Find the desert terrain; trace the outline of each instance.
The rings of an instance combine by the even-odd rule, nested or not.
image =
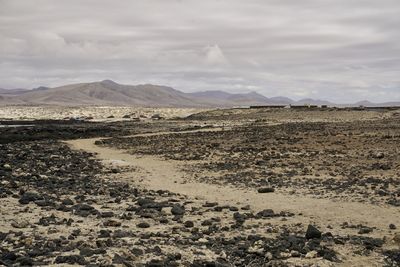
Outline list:
[[[78,107],[11,106],[0,108],[0,266],[71,266],[75,265],[98,266],[400,266],[400,110],[314,109],[199,109],[109,107]]]

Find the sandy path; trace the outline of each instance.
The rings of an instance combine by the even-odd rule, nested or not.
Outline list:
[[[391,223],[398,223],[400,216],[400,209],[388,206],[378,206],[364,203],[335,201],[327,199],[318,199],[305,196],[297,196],[278,193],[260,194],[253,190],[249,190],[196,182],[186,182],[186,174],[180,171],[182,162],[167,160],[152,156],[139,156],[129,154],[125,151],[107,147],[101,147],[94,144],[97,138],[66,141],[73,149],[81,149],[89,152],[96,153],[96,157],[105,163],[123,166],[133,166],[139,171],[123,172],[120,177],[136,184],[140,184],[149,189],[157,190],[162,189],[195,197],[222,204],[230,204],[249,205],[256,211],[270,208],[277,212],[282,210],[294,212],[296,214],[302,213],[302,216],[295,216],[290,222],[316,223],[324,230],[342,234],[347,232],[355,234],[354,230],[342,230],[339,225],[346,221],[351,224],[361,224],[377,228],[370,236],[390,236],[387,226]],[[194,130],[197,131],[209,131],[213,129]],[[334,229],[326,229],[329,224]],[[169,134],[164,132],[159,134]]]

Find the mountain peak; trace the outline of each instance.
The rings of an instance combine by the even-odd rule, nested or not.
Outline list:
[[[100,84],[105,85],[113,85],[111,86],[119,85],[118,83],[114,82],[115,81],[108,79],[104,79],[106,80],[101,81]]]
[[[36,88],[31,89],[34,90],[38,91],[43,90],[47,90],[51,88],[49,87],[44,86],[40,86]]]
[[[252,96],[259,96],[266,97],[261,94],[255,91],[251,91],[247,93],[247,95]]]

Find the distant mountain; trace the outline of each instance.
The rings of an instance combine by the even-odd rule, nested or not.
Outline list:
[[[33,89],[31,90],[35,91],[41,91],[50,89],[50,87],[41,86]]]
[[[294,102],[293,100],[284,97],[280,97],[268,98],[258,93],[254,92],[247,93],[243,94],[233,94],[222,91],[204,91],[200,92],[191,93],[189,94],[198,101],[203,101],[217,105],[228,106],[235,106],[258,105],[268,105],[289,104]]]
[[[209,91],[193,93],[185,93],[166,86],[153,85],[149,84],[139,85],[122,85],[110,80],[105,80],[100,82],[83,83],[67,85],[54,88],[41,87],[30,90],[25,90],[18,93],[9,94],[8,90],[0,90],[0,95],[4,96],[9,95],[6,101],[0,98],[0,104],[16,104],[39,105],[63,105],[67,106],[76,105],[110,105],[133,106],[166,107],[226,107],[252,105],[276,104],[280,101],[271,101],[266,97],[260,94],[253,92],[242,94],[233,94],[221,91]]]
[[[183,93],[172,88],[164,86],[148,85],[139,85],[135,86],[118,84],[109,80],[99,82],[72,84],[54,88],[43,88],[35,89],[20,95],[12,97],[10,100],[12,102],[28,104],[64,105],[126,105],[149,106],[198,106],[199,104],[194,102]]]
[[[207,91],[191,93],[185,93],[170,87],[150,84],[134,85],[123,85],[110,80],[106,80],[97,82],[72,84],[53,88],[43,87],[43,86],[29,90],[25,89],[11,89],[13,90],[0,89],[0,105],[53,105],[72,106],[95,105],[126,106],[155,107],[226,107],[260,105],[302,105],[306,104],[319,105],[338,106],[328,101],[309,99],[304,99],[296,101],[286,97],[279,96],[269,98],[255,92],[234,94],[222,91]],[[381,106],[382,104],[377,104],[363,101],[348,106]],[[388,106],[400,105],[400,103],[392,102],[383,104]]]
[[[23,94],[32,91],[28,89],[4,89],[0,88],[0,95],[6,95],[11,96]]]
[[[294,103],[295,101],[287,97],[277,96],[279,97],[273,97],[269,98],[269,102],[273,103],[282,104],[286,104],[286,105]]]

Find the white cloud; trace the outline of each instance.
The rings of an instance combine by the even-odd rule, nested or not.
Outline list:
[[[220,47],[217,45],[209,45],[205,47],[206,57],[206,62],[211,65],[217,65],[215,66],[226,65],[227,63],[227,59],[226,59],[224,54]]]
[[[255,89],[268,96],[284,95],[291,97],[318,97],[340,102],[350,102],[367,98],[378,101],[399,100],[400,82],[400,15],[400,2],[396,0],[325,0],[248,0],[206,0],[202,1],[188,0],[123,0],[119,1],[97,0],[75,0],[65,1],[43,0],[28,1],[20,0],[0,0],[0,87],[35,87],[42,84],[52,86],[79,81],[90,81],[111,78],[124,83],[149,82],[170,85],[184,91],[219,89],[235,92]]]

